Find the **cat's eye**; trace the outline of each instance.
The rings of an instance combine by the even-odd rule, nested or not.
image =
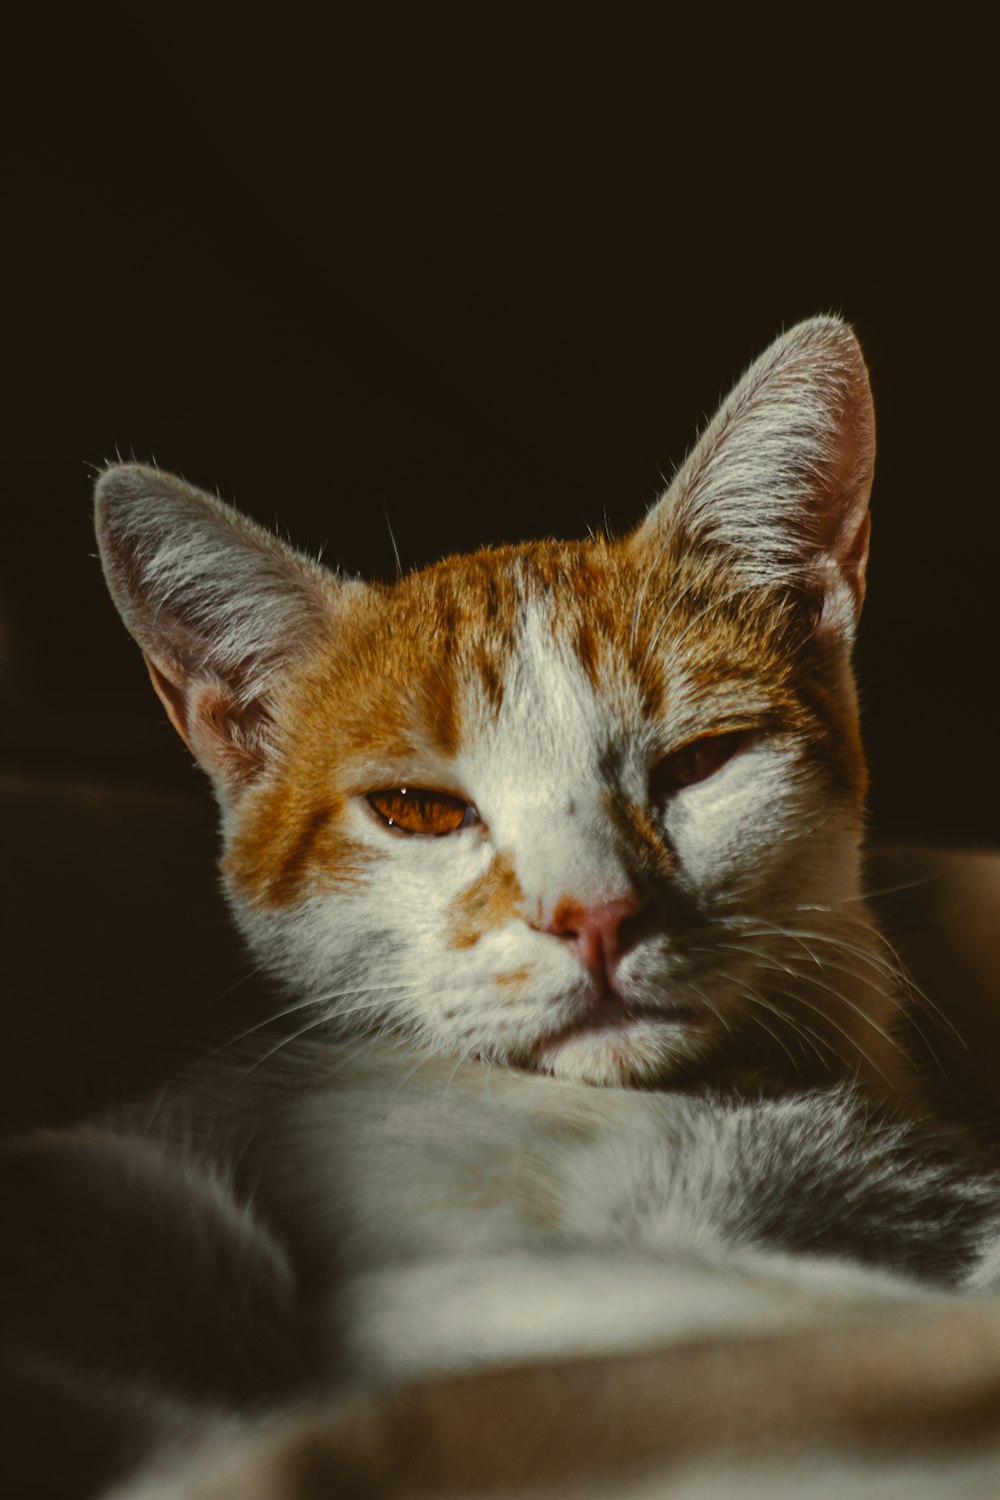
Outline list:
[[[702,736],[687,743],[663,758],[653,770],[650,782],[650,793],[653,801],[661,800],[690,785],[706,780],[722,768],[750,739],[750,731],[738,730]]]
[[[478,822],[478,815],[472,805],[457,796],[441,791],[417,787],[400,787],[367,793],[367,802],[386,825],[401,832],[434,836],[447,835]]]

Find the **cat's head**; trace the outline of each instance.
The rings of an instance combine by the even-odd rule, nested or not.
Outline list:
[[[865,777],[848,656],[863,590],[874,445],[872,407],[864,364],[851,330],[834,318],[815,318],[779,339],[736,387],[646,520],[625,539],[530,543],[451,558],[388,587],[341,579],[216,500],[152,468],[111,467],[97,484],[97,530],[109,587],[172,721],[213,781],[223,814],[225,887],[251,947],[340,1033],[389,1034],[594,1083],[654,1084],[679,1074],[734,1035],[783,1038],[794,999],[796,1041],[853,1057],[879,1007],[851,987],[835,1028],[801,1010],[804,930],[824,928],[855,899]]]

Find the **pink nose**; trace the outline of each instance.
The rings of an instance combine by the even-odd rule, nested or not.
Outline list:
[[[582,963],[595,979],[603,983],[612,979],[623,954],[631,945],[623,931],[623,925],[643,908],[637,896],[630,895],[590,906],[585,906],[570,898],[563,898],[557,904],[550,923],[544,930],[554,935],[575,939]]]

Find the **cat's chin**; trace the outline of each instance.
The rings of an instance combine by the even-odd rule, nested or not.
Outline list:
[[[655,1087],[668,1081],[679,1069],[699,1056],[704,1050],[706,1039],[703,1025],[642,1019],[612,1027],[583,1029],[542,1040],[533,1051],[532,1066],[537,1070],[564,1080],[600,1087]]]

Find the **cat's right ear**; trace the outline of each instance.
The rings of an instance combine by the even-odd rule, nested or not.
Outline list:
[[[875,453],[874,413],[865,362],[853,330],[838,317],[820,316],[798,324],[774,342],[744,375],[706,428],[665,493],[630,541],[631,546],[654,557],[674,541],[685,549],[715,555],[749,584],[789,583],[800,588],[814,606],[818,632],[849,645],[863,600],[869,531],[868,508]]]
[[[108,587],[125,624],[143,652],[153,685],[173,724],[224,797],[258,778],[273,746],[271,709],[285,666],[305,644],[334,619],[346,590],[362,587],[337,578],[219,500],[166,473],[139,464],[109,467],[99,478],[95,492],[97,539]]]

